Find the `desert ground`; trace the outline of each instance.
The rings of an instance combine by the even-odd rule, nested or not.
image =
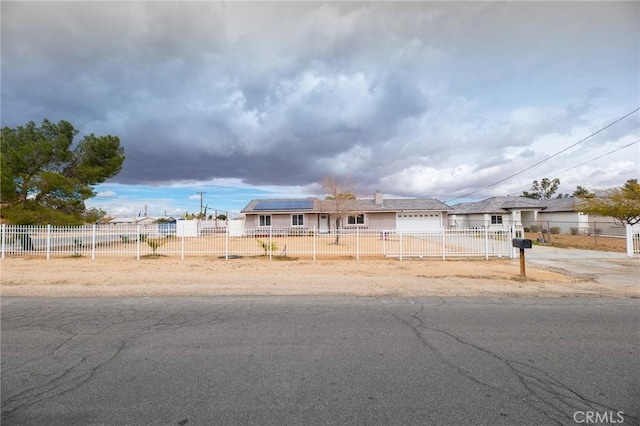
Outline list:
[[[591,250],[617,252],[626,253],[626,239],[624,238],[593,235],[580,235],[558,234],[551,234],[546,237],[551,241],[545,245],[563,248],[571,248]],[[543,237],[541,233],[525,233],[525,238],[536,240]]]
[[[613,287],[528,265],[526,278],[520,278],[519,259],[471,260],[426,260],[370,259],[357,261],[348,259],[326,259],[314,261],[310,259],[251,257],[225,260],[215,257],[197,257],[182,259],[171,257],[145,257],[138,261],[130,258],[101,258],[94,260],[84,257],[70,257],[46,259],[39,257],[8,257],[0,262],[2,296],[82,297],[233,295],[344,295],[370,297],[387,296],[407,297],[430,296],[478,296],[483,297],[516,296],[539,297],[640,297],[640,287]]]

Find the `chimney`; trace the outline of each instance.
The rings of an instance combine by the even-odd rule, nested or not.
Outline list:
[[[383,195],[381,191],[379,190],[377,190],[374,195],[374,201],[376,205],[382,205],[383,203]]]

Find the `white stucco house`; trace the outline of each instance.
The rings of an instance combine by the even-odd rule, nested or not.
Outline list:
[[[541,200],[539,204],[544,205],[544,209],[539,212],[538,217],[539,222],[544,225],[545,229],[549,229],[552,227],[560,228],[560,233],[567,234],[571,233],[576,234],[587,234],[589,231],[589,215],[579,210],[579,199],[574,197],[568,198],[560,198],[545,200]]]
[[[449,226],[456,228],[507,228],[511,226],[522,227],[528,226],[537,222],[539,213],[544,207],[539,200],[516,196],[517,197],[494,197],[475,202],[462,203],[452,206],[452,210],[449,214]]]

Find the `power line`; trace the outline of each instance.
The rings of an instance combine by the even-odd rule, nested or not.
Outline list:
[[[109,202],[114,205],[130,207],[128,206],[135,206],[136,208],[141,204],[147,204],[159,210],[166,209],[167,207],[179,210],[189,210],[185,206],[188,202],[194,200],[180,201],[173,199],[165,199],[157,200],[159,199],[140,198],[120,197],[97,195],[86,201],[89,201],[94,204],[97,204],[101,202]],[[230,211],[234,209],[215,207],[211,207],[210,210],[223,211]]]
[[[640,142],[640,138],[638,140],[618,148],[609,152],[605,154],[603,154],[592,159],[579,164],[575,166],[557,173],[555,174],[558,175],[564,173],[587,164],[591,162],[602,158],[606,156],[614,153],[623,149],[631,146]]]
[[[593,137],[612,126],[632,115],[640,110],[640,106],[632,111],[619,118],[612,122],[586,137],[556,153],[524,169],[498,181],[474,191],[453,199],[444,202],[447,203],[472,195],[502,183],[531,169],[565,152],[581,143],[582,143]]]
[[[553,174],[556,176],[572,170],[580,167],[609,155],[634,145],[640,143],[640,139],[638,139],[638,140],[617,148],[604,154],[600,155],[589,160],[572,167],[564,170],[560,172]]]

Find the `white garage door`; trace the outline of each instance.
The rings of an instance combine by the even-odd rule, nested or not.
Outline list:
[[[441,218],[440,213],[426,212],[421,213],[399,213],[397,216],[397,230],[400,232],[421,232],[433,230],[439,230],[441,227]]]

